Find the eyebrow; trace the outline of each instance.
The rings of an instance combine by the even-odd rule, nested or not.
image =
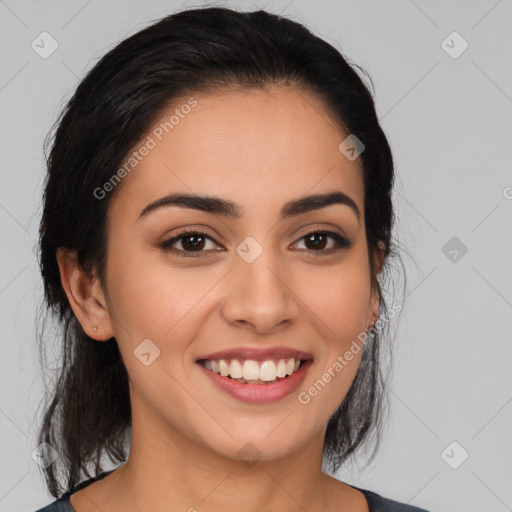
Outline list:
[[[227,200],[212,196],[204,196],[185,194],[169,194],[150,203],[141,211],[137,220],[160,208],[171,206],[177,206],[185,208],[198,210],[213,214],[219,214],[230,218],[239,219],[242,215],[242,208],[237,204]],[[340,191],[336,191],[328,193],[306,196],[291,200],[284,205],[280,212],[280,219],[282,220],[296,216],[308,212],[321,209],[336,204],[341,204],[350,207],[357,217],[359,222],[361,215],[360,210],[355,202],[352,198]]]

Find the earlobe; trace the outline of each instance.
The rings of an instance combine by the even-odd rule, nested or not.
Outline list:
[[[71,307],[77,319],[88,336],[98,340],[105,340],[113,337],[113,333],[104,294],[99,281],[94,274],[86,271],[79,263],[75,250],[59,247],[56,254],[60,272],[61,282]]]
[[[374,326],[378,318],[379,314],[379,298],[378,296],[372,300],[371,306],[369,312],[369,317],[367,320],[367,328],[370,328]]]

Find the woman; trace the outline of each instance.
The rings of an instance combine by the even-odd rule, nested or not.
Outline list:
[[[376,117],[372,96],[356,72],[334,48],[295,22],[266,12],[241,13],[223,8],[202,8],[176,13],[129,37],[103,57],[80,84],[59,121],[50,153],[40,232],[40,262],[47,304],[63,325],[63,364],[49,399],[39,436],[49,492],[59,499],[42,509],[84,512],[277,510],[367,511],[422,510],[339,481],[322,470],[325,462],[333,472],[379,433],[386,399],[381,361],[381,334],[401,305],[386,306],[379,285],[393,251],[391,194],[394,176],[391,150]],[[119,467],[104,472],[99,460],[106,455]],[[56,477],[59,467],[67,478],[63,488]],[[79,483],[82,470],[89,479]],[[87,469],[94,462],[95,477]]]

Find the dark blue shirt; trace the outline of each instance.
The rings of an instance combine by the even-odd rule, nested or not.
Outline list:
[[[368,490],[359,488],[355,486],[351,486],[364,494],[368,503],[370,512],[429,512],[423,509],[403,503],[384,498],[378,494]],[[107,471],[80,483],[73,487],[58,499],[43,508],[37,510],[36,512],[75,512],[69,501],[71,494],[108,475],[112,471]]]

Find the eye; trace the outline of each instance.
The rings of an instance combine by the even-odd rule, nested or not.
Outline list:
[[[314,230],[301,237],[301,240],[305,240],[306,250],[312,253],[320,253],[314,256],[329,255],[339,250],[349,248],[352,244],[352,242],[337,233],[323,230]],[[329,238],[335,242],[335,246],[327,249],[325,248],[327,241]]]
[[[161,243],[160,248],[165,251],[173,252],[185,257],[197,257],[204,252],[208,241],[219,247],[213,238],[203,232],[192,230],[187,230],[172,238]],[[353,243],[337,233],[323,230],[313,230],[298,240],[304,240],[307,246],[305,250],[315,254],[315,256],[328,255],[333,253],[339,250],[349,248]],[[334,247],[329,248],[325,248],[328,238],[335,242]],[[172,247],[179,243],[180,243],[182,248]],[[213,249],[217,251],[222,249]]]
[[[169,251],[177,253],[180,253],[180,256],[191,257],[198,257],[202,251],[203,253],[208,241],[217,245],[212,237],[202,232],[191,230],[187,230],[172,238],[161,243],[160,246],[164,251]],[[181,249],[173,247],[176,243],[180,243]],[[193,253],[198,253],[197,255]]]

